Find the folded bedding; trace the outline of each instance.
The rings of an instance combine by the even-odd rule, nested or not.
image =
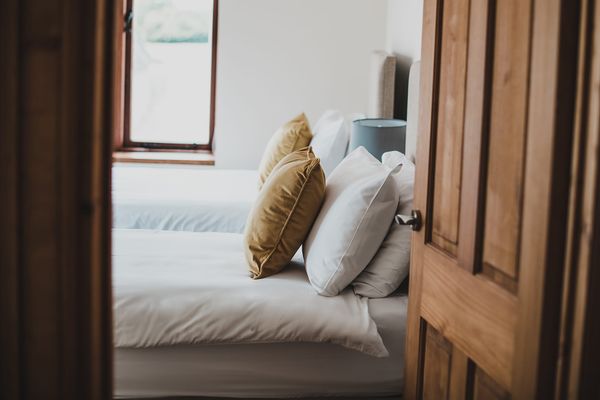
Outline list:
[[[368,311],[368,299],[354,294],[351,288],[347,288],[334,298],[317,295],[308,279],[299,253],[281,273],[265,279],[255,280],[250,278],[242,244],[242,234],[206,232],[202,233],[115,229],[113,251],[114,331],[116,348],[138,348],[184,344],[227,344],[307,342],[336,344],[377,357],[386,357],[388,353]]]
[[[113,227],[117,228],[207,232],[230,232],[239,233],[243,232],[248,214],[258,193],[257,184],[258,172],[251,170],[219,170],[183,167],[169,168],[142,166],[117,165],[113,167]]]

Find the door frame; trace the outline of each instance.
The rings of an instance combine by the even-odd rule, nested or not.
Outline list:
[[[9,400],[37,398],[58,399],[112,399],[112,305],[110,263],[111,246],[110,175],[112,147],[111,138],[111,68],[112,0],[3,0],[0,4],[0,158],[0,318],[0,398]]]
[[[597,311],[600,307],[600,236],[600,0],[583,0],[581,14],[577,104],[574,128],[574,145],[572,169],[573,181],[570,188],[571,202],[569,212],[567,254],[565,265],[562,305],[561,336],[555,398],[597,398],[600,394],[600,383],[597,377],[597,367],[600,360],[600,347],[597,339],[600,335],[600,319]]]

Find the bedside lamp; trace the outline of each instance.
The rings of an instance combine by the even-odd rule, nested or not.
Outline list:
[[[349,148],[349,152],[361,146],[365,147],[373,156],[380,160],[383,153],[396,150],[405,153],[406,135],[406,121],[395,119],[368,118],[353,121]]]

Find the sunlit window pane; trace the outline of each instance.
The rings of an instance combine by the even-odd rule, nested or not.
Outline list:
[[[209,140],[209,125],[210,119],[213,0],[133,0],[133,15],[131,69],[130,138],[135,142],[190,144],[206,144]]]

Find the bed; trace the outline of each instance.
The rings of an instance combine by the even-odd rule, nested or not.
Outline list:
[[[400,394],[402,387],[405,328],[407,299],[403,291],[384,299],[370,300],[357,296],[349,289],[335,297],[318,296],[308,281],[299,254],[283,272],[269,279],[252,280],[248,276],[239,234],[179,232],[116,229],[114,233],[113,273],[115,343],[115,397],[120,398],[146,398],[166,396],[265,397],[285,398],[336,395],[388,396]]]
[[[114,174],[115,228],[114,234],[113,263],[115,310],[115,398],[291,398],[358,397],[366,399],[399,398],[403,387],[407,300],[406,287],[385,298],[369,299],[357,296],[349,289],[332,299],[318,296],[309,282],[299,252],[285,270],[273,277],[256,281],[250,279],[240,250],[241,232],[256,194],[256,171],[225,171],[211,169],[165,168],[118,166]],[[418,88],[418,63],[412,66],[409,93],[409,121],[415,121]],[[270,300],[269,304],[295,304],[293,311],[255,302],[264,297]],[[209,194],[211,202],[205,203],[207,193],[200,188],[213,184],[219,189]],[[414,151],[414,140],[408,138],[407,155],[411,157]],[[416,125],[409,122],[408,135],[416,135]],[[223,298],[219,288],[237,295]],[[329,308],[329,301],[340,302],[345,306]],[[302,324],[293,325],[297,315],[303,315]],[[340,317],[347,319],[348,325],[337,325]],[[182,307],[181,300],[187,299],[188,307]],[[152,183],[143,181],[151,173]],[[233,180],[236,185],[221,185]],[[200,184],[190,187],[191,180]],[[290,337],[290,332],[301,332]]]
[[[124,165],[119,164],[113,167],[113,228],[119,228],[206,232],[228,232],[239,233],[243,232],[247,216],[258,193],[258,172],[254,170],[223,170],[193,167],[176,167]]]

